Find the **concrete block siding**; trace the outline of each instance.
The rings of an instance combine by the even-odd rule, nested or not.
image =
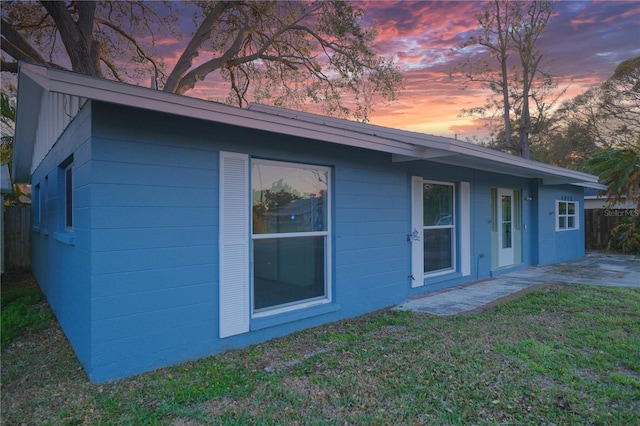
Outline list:
[[[392,162],[391,154],[221,124],[89,100],[31,177],[34,185],[48,177],[49,194],[43,223],[34,232],[34,272],[92,382],[102,382],[265,340],[305,328],[401,303],[410,295],[451,286],[505,272],[491,270],[490,188],[505,187],[519,189],[534,200],[523,203],[522,222],[528,226],[523,233],[522,263],[508,270],[580,256],[584,230],[556,232],[553,211],[557,197],[577,197],[582,188],[544,186],[538,181],[424,161]],[[251,320],[251,332],[222,339],[218,338],[219,151],[244,152],[252,157],[329,166],[331,171],[332,304]],[[459,182],[471,183],[471,275],[463,277],[460,271],[427,280],[424,287],[410,288],[410,185],[411,176],[454,183],[459,200]],[[61,217],[59,165],[73,154],[75,223],[71,237],[55,239]]]

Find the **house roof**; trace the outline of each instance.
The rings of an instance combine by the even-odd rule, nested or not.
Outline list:
[[[572,184],[586,187],[603,188],[596,176],[522,158],[454,139],[407,131],[256,104],[244,109],[213,102],[98,78],[22,62],[20,67],[13,168],[14,181],[27,183],[32,173],[87,99],[95,100],[195,118],[247,128],[312,139],[389,153],[395,162],[426,160],[490,171],[521,177],[542,179],[543,184]]]
[[[587,199],[591,199],[606,198],[606,196],[604,195],[600,195],[600,190],[595,188],[591,188],[587,187],[584,191],[584,198]]]

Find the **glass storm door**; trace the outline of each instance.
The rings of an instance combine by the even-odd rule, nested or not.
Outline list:
[[[498,266],[502,267],[514,264],[514,203],[513,190],[505,189],[498,189],[497,197],[498,229]]]

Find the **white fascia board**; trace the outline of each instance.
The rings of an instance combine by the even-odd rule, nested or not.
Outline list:
[[[598,177],[593,175],[540,162],[511,155],[503,152],[472,144],[454,140],[452,143],[452,151],[460,154],[472,156],[476,158],[490,161],[495,164],[493,171],[499,171],[499,164],[514,166],[540,175],[543,179],[543,185],[566,184],[573,184],[577,182],[581,185],[586,184],[594,184],[598,185]]]
[[[355,132],[345,129],[338,129],[318,124],[304,122],[284,117],[279,117],[190,97],[83,75],[60,70],[46,69],[49,82],[44,82],[52,92],[57,92],[105,102],[135,107],[233,125],[241,127],[318,140],[396,154],[413,155],[413,146],[407,143]],[[30,67],[25,73],[32,71]]]
[[[251,111],[257,111],[275,116],[284,117],[308,123],[314,123],[338,129],[341,129],[383,138],[389,140],[412,144],[417,147],[424,147],[436,149],[448,149],[450,140],[448,138],[430,135],[366,123],[358,122],[346,119],[326,116],[307,112],[291,110],[273,106],[255,103],[252,103],[246,108]],[[419,155],[417,159],[422,158],[422,150]]]
[[[40,113],[42,94],[45,90],[41,83],[46,83],[43,79],[41,75],[21,72],[24,66],[21,66],[19,75],[16,117],[14,149],[13,154],[12,178],[15,183],[22,183],[26,184],[30,183],[31,164],[33,155],[37,128],[38,117]]]
[[[570,185],[578,186],[586,188],[591,188],[600,190],[604,190],[607,189],[607,186],[603,184],[599,183],[583,182],[574,182]],[[587,198],[586,196],[585,199]]]
[[[457,154],[445,150],[423,147],[416,147],[415,150],[414,155],[410,156],[394,154],[392,156],[392,162],[402,162],[422,160],[437,159],[441,159],[444,157],[451,157]]]
[[[512,170],[514,165],[522,170],[518,176],[530,178],[542,178],[546,180],[545,184],[571,184],[575,182],[597,184],[597,177],[587,174],[543,163],[525,159],[496,150],[455,139],[390,128],[331,117],[327,117],[311,113],[295,111],[267,105],[252,103],[248,109],[311,123],[318,123],[330,127],[347,129],[357,132],[409,143],[415,145],[414,153],[410,155],[402,154],[394,154],[391,159],[395,162],[402,162],[420,160],[430,160],[450,164],[455,164],[457,158],[467,157],[481,163],[478,168],[487,171],[500,172],[500,165],[508,165]],[[513,176],[513,170],[503,172]]]
[[[100,101],[146,109],[243,127],[389,153],[393,154],[395,161],[405,161],[411,158],[426,159],[454,165],[456,156],[467,157],[475,163],[474,167],[499,173],[500,164],[521,168],[523,173],[505,172],[514,175],[544,178],[546,184],[571,183],[583,184],[597,184],[597,177],[583,173],[525,159],[469,143],[448,138],[412,132],[274,107],[254,104],[245,109],[141,87],[30,64],[22,64],[21,72],[42,90],[63,93]],[[34,108],[39,107],[38,102],[30,95]],[[17,123],[17,128],[28,129],[24,124]],[[38,112],[30,112],[36,119]]]

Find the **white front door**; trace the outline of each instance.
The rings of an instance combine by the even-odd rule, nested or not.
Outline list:
[[[497,192],[497,201],[498,241],[498,266],[502,267],[514,264],[514,201],[513,190],[499,188]]]

